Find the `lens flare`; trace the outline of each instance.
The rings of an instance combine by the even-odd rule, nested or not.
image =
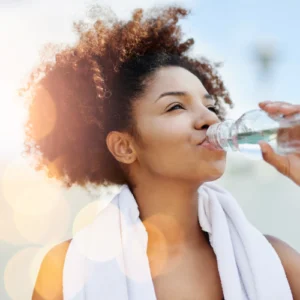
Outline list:
[[[4,283],[6,291],[10,298],[14,300],[25,299],[31,299],[34,283],[31,278],[29,272],[31,265],[33,259],[40,248],[36,247],[29,247],[18,252],[9,260],[6,266],[4,273]]]
[[[48,91],[41,86],[37,88],[36,93],[30,108],[30,118],[32,125],[32,134],[34,139],[39,140],[50,134],[54,128],[57,120],[57,116],[56,105]]]
[[[76,237],[73,241],[77,252],[81,255],[87,257],[87,258],[96,262],[105,262],[115,258],[122,251],[122,246],[119,239],[113,238],[111,237],[119,236],[119,217],[124,218],[123,215],[115,205],[110,202],[102,213],[101,218],[97,218],[94,224],[95,228],[102,228],[97,233],[97,240],[95,240],[95,233],[93,229],[87,228],[87,230],[83,229],[83,230],[77,233]],[[107,228],[106,224],[111,224],[111,228]],[[91,244],[94,247],[90,247]],[[111,217],[114,216],[114,219]]]
[[[79,231],[85,227],[93,222],[98,213],[106,207],[109,203],[113,197],[112,195],[102,193],[99,197],[101,199],[89,203],[81,209],[75,218],[73,224],[73,235],[74,235]]]
[[[179,224],[172,216],[159,213],[152,216],[148,218],[143,222],[148,234],[148,242],[147,253],[151,269],[151,273],[153,278],[159,275],[164,274],[169,272],[179,264],[181,260],[181,250],[182,252],[181,244],[183,240],[184,236],[183,232]],[[158,228],[163,228],[163,232]]]
[[[151,271],[152,279],[164,273],[164,270],[166,266],[168,258],[167,240],[166,240],[165,236],[154,223],[152,223],[151,217],[143,222],[145,227],[148,234],[148,241],[147,254]]]
[[[50,184],[42,174],[33,170],[23,158],[19,157],[9,163],[5,170],[1,179],[1,188],[4,198],[9,204],[15,212],[30,215],[38,215],[47,213],[55,209],[59,202],[62,194],[62,192],[58,187],[53,184]]]
[[[22,236],[29,242],[43,245],[49,243],[54,243],[61,240],[66,237],[68,229],[70,222],[70,203],[65,199],[61,197],[55,208],[51,211],[46,213],[34,214],[25,214],[18,212],[18,211],[14,213],[14,220],[16,227]],[[34,207],[31,208],[34,210]]]
[[[48,245],[38,250],[33,258],[29,267],[29,276],[31,281],[35,282],[35,295],[38,294],[41,299],[58,299],[62,292],[63,275],[63,271],[66,254],[69,246],[69,241],[65,241],[56,245]],[[40,280],[36,280],[38,275]],[[42,273],[40,271],[42,265]]]
[[[28,241],[23,237],[22,237],[20,233],[16,227],[14,222],[13,217],[14,212],[7,202],[3,201],[1,197],[0,204],[0,242],[4,241],[5,242],[14,245],[21,245],[28,244]]]

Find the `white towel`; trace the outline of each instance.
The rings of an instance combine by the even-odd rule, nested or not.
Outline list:
[[[144,226],[139,217],[139,210],[135,199],[128,186],[123,184],[120,192],[112,200],[98,215],[93,223],[82,230],[74,236],[67,253],[64,267],[63,282],[64,299],[89,300],[155,300],[156,297],[147,255],[147,244],[148,236]],[[274,249],[264,236],[247,220],[243,212],[231,194],[213,183],[204,183],[198,190],[199,197],[198,206],[199,223],[203,231],[209,232],[209,239],[216,256],[224,296],[225,300],[292,300],[292,294],[281,262]]]

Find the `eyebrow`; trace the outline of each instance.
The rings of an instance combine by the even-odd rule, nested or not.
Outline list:
[[[180,97],[188,95],[188,92],[182,91],[172,91],[170,92],[166,92],[161,94],[155,101],[156,102],[160,99],[166,96],[172,95],[175,96],[182,96]],[[203,96],[206,99],[215,100],[212,95],[211,95],[207,93]]]

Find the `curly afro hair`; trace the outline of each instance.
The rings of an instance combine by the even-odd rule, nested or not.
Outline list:
[[[126,22],[117,20],[114,15],[112,19],[110,14],[101,12],[101,7],[95,5],[93,9],[96,19],[92,22],[74,22],[73,27],[79,38],[73,47],[69,45],[61,47],[51,44],[44,48],[44,52],[51,50],[52,59],[46,59],[44,55],[36,68],[31,71],[24,87],[19,89],[20,95],[28,100],[28,118],[24,125],[25,129],[24,154],[33,158],[35,170],[44,170],[49,178],[56,178],[68,188],[75,184],[87,189],[87,184],[107,186],[128,183],[120,165],[108,150],[106,143],[106,136],[111,130],[126,131],[138,137],[132,113],[133,102],[141,96],[157,70],[162,67],[171,66],[180,66],[190,71],[200,79],[206,89],[217,101],[217,116],[223,121],[226,114],[226,104],[232,108],[233,104],[216,70],[221,64],[213,63],[202,57],[194,59],[186,55],[195,41],[191,38],[181,42],[182,32],[177,20],[187,16],[189,11],[181,7],[152,8],[145,13],[142,9],[136,9],[132,14],[132,19]]]

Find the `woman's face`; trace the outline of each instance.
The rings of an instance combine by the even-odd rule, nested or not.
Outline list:
[[[156,178],[162,178],[181,181],[182,180],[198,183],[215,180],[221,176],[225,170],[226,158],[226,153],[222,151],[211,150],[199,145],[205,138],[208,126],[220,121],[212,109],[215,103],[197,77],[184,68],[171,66],[159,69],[156,74],[154,80],[148,87],[146,93],[143,98],[135,102],[134,109],[134,115],[137,127],[142,139],[142,143],[135,144],[136,153],[139,164],[143,171]],[[183,92],[182,96],[176,95],[162,95],[169,92]]]

